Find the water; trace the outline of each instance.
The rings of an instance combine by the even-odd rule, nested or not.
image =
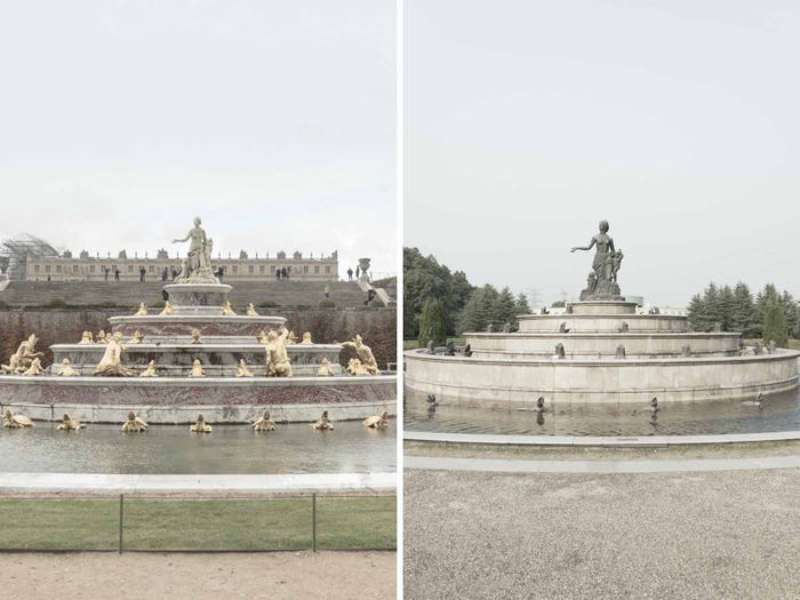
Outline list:
[[[738,400],[672,404],[661,404],[656,420],[646,404],[631,406],[611,406],[561,405],[555,408],[546,403],[546,412],[540,416],[536,413],[535,398],[531,403],[512,409],[487,409],[438,405],[433,413],[429,412],[425,394],[420,394],[406,390],[405,403],[405,430],[410,431],[430,431],[454,433],[538,435],[597,436],[699,435],[704,434],[753,433],[800,430],[800,390],[763,399],[762,409]]]
[[[88,425],[86,429],[68,433],[55,430],[55,424],[35,423],[34,428],[12,430],[0,428],[0,472],[38,472],[150,474],[274,474],[291,473],[388,472],[396,470],[395,420],[388,430],[378,431],[366,428],[359,422],[335,422],[335,431],[323,433],[312,431],[310,424],[277,425],[275,432],[256,433],[248,426],[216,425],[212,434],[191,434],[188,426],[152,425],[147,432],[140,434],[122,434],[118,425]]]

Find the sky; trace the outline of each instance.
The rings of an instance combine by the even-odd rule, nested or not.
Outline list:
[[[623,294],[642,296],[651,304],[682,306],[712,280],[721,284],[745,281],[754,289],[770,281],[800,297],[799,249],[800,213],[800,80],[795,74],[800,48],[800,5],[794,2],[573,0],[566,2],[499,0],[490,3],[448,0],[405,0],[405,180],[404,241],[455,269],[465,271],[473,284],[509,285],[544,302],[577,297],[592,266],[590,253],[569,253],[571,246],[588,244],[602,218],[610,221],[610,234],[626,256],[618,277]]]
[[[34,1],[0,5],[0,71],[3,83],[0,104],[0,237],[28,233],[45,238],[56,248],[115,255],[124,247],[130,256],[167,248],[171,255],[186,248],[169,242],[188,233],[195,215],[201,217],[218,253],[274,255],[281,250],[317,256],[339,250],[340,276],[361,257],[371,257],[374,273],[395,273],[398,241],[395,188],[396,76],[395,0],[266,0]]]

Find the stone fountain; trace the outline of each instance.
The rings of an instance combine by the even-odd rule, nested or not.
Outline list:
[[[165,309],[151,314],[143,303],[135,315],[110,317],[111,334],[121,346],[121,363],[118,369],[105,369],[106,374],[124,374],[120,377],[97,377],[97,366],[108,359],[108,342],[93,339],[88,332],[80,342],[51,345],[55,361],[46,376],[28,377],[17,374],[0,377],[0,403],[4,406],[25,406],[25,413],[35,419],[57,419],[67,409],[83,422],[117,422],[132,408],[149,423],[190,423],[201,412],[210,423],[236,423],[253,421],[268,407],[276,421],[315,421],[322,410],[329,410],[335,420],[362,419],[388,408],[393,413],[396,402],[395,375],[378,373],[356,377],[345,375],[338,361],[344,344],[315,344],[307,333],[301,343],[288,339],[284,317],[259,315],[251,305],[245,315],[234,314],[228,298],[233,286],[218,282],[211,263],[212,244],[197,218],[193,228],[181,242],[190,241],[190,247],[177,280],[164,286]],[[271,331],[273,343],[280,343],[291,364],[291,377],[267,377],[267,346]],[[68,364],[70,377],[59,376]]]
[[[608,234],[608,222],[602,221],[599,231],[585,247],[572,247],[572,252],[596,249],[591,271],[579,301],[568,304],[562,314],[536,314],[519,316],[519,332],[470,332],[463,334],[470,352],[452,357],[421,350],[405,352],[407,389],[437,396],[438,402],[486,407],[506,407],[533,402],[542,395],[551,403],[602,404],[649,402],[655,395],[659,402],[745,399],[797,389],[799,352],[778,348],[745,347],[739,333],[711,332],[691,332],[686,315],[661,315],[657,309],[642,315],[636,302],[625,301],[617,281],[623,255]]]

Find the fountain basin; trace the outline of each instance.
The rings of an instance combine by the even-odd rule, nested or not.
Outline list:
[[[129,410],[134,410],[149,423],[180,424],[193,422],[200,412],[210,423],[246,423],[260,415],[266,409],[271,411],[274,421],[309,422],[318,419],[322,410],[328,410],[332,420],[362,419],[386,410],[394,415],[396,402],[396,375],[366,376],[266,378],[176,377],[143,378],[133,377],[40,377],[0,376],[0,404],[37,420],[59,420],[64,411],[84,422],[97,423],[120,423]]]
[[[266,354],[264,346],[256,343],[231,343],[228,337],[224,343],[213,344],[169,343],[146,343],[127,345],[123,360],[125,366],[139,371],[144,370],[151,360],[155,361],[161,375],[180,377],[189,375],[194,360],[199,359],[208,376],[235,377],[240,362],[243,358],[254,375],[265,375]],[[341,374],[342,370],[339,364],[339,357],[342,347],[338,344],[295,344],[287,347],[294,374],[315,376],[323,359],[327,359],[334,373]],[[69,359],[73,367],[83,375],[91,375],[104,354],[106,346],[102,344],[57,344],[50,347],[55,359],[51,370],[54,374],[65,357]]]
[[[286,318],[277,316],[249,316],[243,315],[210,317],[202,315],[173,315],[117,316],[108,319],[114,333],[121,332],[125,338],[131,337],[137,330],[146,338],[162,341],[184,339],[188,341],[191,337],[192,331],[196,329],[200,331],[202,337],[231,338],[246,339],[253,342],[261,331],[279,328],[286,323]]]
[[[794,390],[798,387],[798,352],[782,349],[773,353],[754,356],[612,359],[509,359],[432,355],[420,350],[409,351],[404,354],[406,363],[405,384],[411,391],[436,394],[451,403],[469,406],[508,408],[518,403],[528,403],[540,396],[553,403],[646,403],[655,395],[660,402],[742,399]]]

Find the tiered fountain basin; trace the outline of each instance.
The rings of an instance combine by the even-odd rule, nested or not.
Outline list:
[[[55,361],[45,376],[0,376],[0,404],[23,413],[34,419],[58,420],[65,411],[82,421],[119,423],[131,409],[148,422],[169,424],[194,422],[200,412],[209,423],[245,423],[270,409],[274,420],[286,422],[315,421],[325,409],[333,421],[359,419],[386,411],[393,415],[396,411],[396,375],[353,376],[345,375],[338,361],[343,345],[303,343],[286,346],[293,373],[292,377],[266,377],[266,347],[257,341],[260,334],[282,327],[286,321],[283,317],[254,315],[226,315],[223,309],[232,286],[203,282],[165,285],[173,313],[166,315],[120,316],[109,319],[113,332],[123,335],[122,365],[135,374],[129,377],[98,377],[93,374],[108,347],[103,343],[51,345]],[[57,373],[65,357],[81,376],[61,377]],[[152,360],[158,372],[158,377],[138,377]],[[245,362],[254,377],[236,377],[241,359]],[[319,367],[326,358],[334,376],[318,376]],[[205,377],[191,377],[194,360],[200,360]],[[142,343],[130,343],[136,331],[143,335]],[[200,335],[196,341],[191,337],[195,329]]]
[[[405,353],[406,366],[405,383],[410,390],[436,395],[438,403],[488,407],[530,406],[541,395],[550,403],[646,403],[655,395],[660,402],[742,399],[794,390],[798,387],[798,352],[780,349],[756,355],[742,354],[740,336],[734,333],[689,333],[686,316],[636,315],[636,304],[626,302],[577,302],[568,306],[568,312],[560,315],[527,315],[520,318],[520,333],[465,333],[465,340],[473,352],[471,357],[433,355],[421,349]],[[556,344],[563,344],[565,358],[555,357]],[[625,346],[625,358],[617,358],[617,347]],[[570,332],[559,332],[563,325]]]

